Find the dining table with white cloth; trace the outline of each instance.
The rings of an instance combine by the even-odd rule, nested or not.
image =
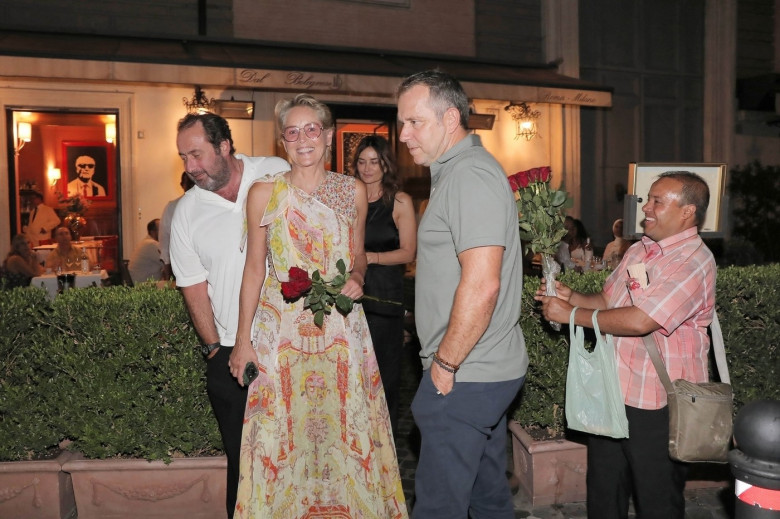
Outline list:
[[[108,279],[108,273],[104,268],[99,271],[92,270],[86,273],[79,271],[71,271],[63,272],[63,274],[74,274],[74,284],[73,288],[84,288],[92,286],[103,287],[103,280]],[[31,278],[30,286],[44,288],[52,300],[58,293],[59,289],[57,275],[56,273],[48,273]]]
[[[72,246],[86,250],[91,265],[96,265],[100,263],[99,253],[99,249],[103,247],[103,243],[102,240],[84,239],[86,240],[72,242]],[[40,245],[33,248],[36,254],[38,262],[43,265],[51,252],[59,245],[55,244],[49,244],[47,245]]]

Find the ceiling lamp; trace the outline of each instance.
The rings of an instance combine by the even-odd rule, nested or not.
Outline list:
[[[516,133],[515,140],[522,136],[527,140],[531,140],[537,133],[536,121],[541,114],[539,111],[532,110],[527,103],[523,102],[519,103],[510,102],[504,109],[509,112],[516,125]]]
[[[17,143],[15,149],[15,155],[19,156],[19,153],[26,143],[31,142],[31,123],[27,122],[19,122],[17,126]]]
[[[215,98],[208,99],[202,90],[200,86],[195,86],[194,94],[191,100],[185,97],[183,99],[183,104],[186,106],[188,113],[201,114],[214,111],[215,105]]]

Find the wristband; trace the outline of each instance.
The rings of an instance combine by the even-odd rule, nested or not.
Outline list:
[[[460,365],[455,365],[443,360],[438,354],[438,352],[434,352],[433,357],[433,361],[443,369],[448,372],[454,374],[459,370]]]

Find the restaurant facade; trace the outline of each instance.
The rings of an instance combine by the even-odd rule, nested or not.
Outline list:
[[[580,67],[581,23],[588,18],[577,1],[464,2],[400,0],[299,2],[294,6],[276,2],[170,0],[158,2],[128,1],[119,7],[87,2],[51,2],[34,0],[22,10],[60,9],[35,19],[9,10],[0,27],[0,141],[0,221],[0,255],[6,256],[12,235],[20,232],[30,214],[26,194],[34,188],[44,193],[45,203],[57,208],[75,174],[74,154],[98,153],[95,177],[104,183],[105,195],[88,196],[87,234],[119,236],[118,257],[127,257],[146,232],[146,222],[160,216],[166,203],[181,194],[178,184],[182,166],[175,147],[176,122],[199,100],[228,118],[237,151],[250,155],[281,155],[272,112],[276,101],[306,91],[329,103],[338,122],[331,169],[348,173],[350,144],[363,133],[384,132],[395,145],[406,183],[418,202],[426,197],[427,171],[414,165],[396,138],[394,90],[404,76],[420,70],[439,67],[461,80],[470,98],[476,132],[509,174],[536,166],[552,166],[555,184],[562,182],[575,197],[574,215],[592,212],[594,204],[602,204],[590,220],[601,224],[623,209],[591,186],[625,180],[626,154],[611,156],[605,141],[626,142],[626,136],[617,137],[612,113],[626,114],[627,98],[612,85],[619,74],[603,65]],[[734,33],[725,20],[705,28],[705,21],[725,16],[732,2],[698,2],[701,28],[697,94],[684,91],[664,103],[676,114],[688,106],[690,119],[655,120],[652,128],[674,126],[677,137],[688,127],[697,134],[695,148],[672,153],[670,160],[727,161],[734,135],[722,129],[733,124],[733,111],[707,112],[707,99],[733,107],[733,72],[725,77],[708,65],[721,64],[709,50],[712,41]],[[530,110],[536,131],[530,138],[521,132],[512,105]],[[652,146],[635,150],[630,160],[654,160]],[[64,22],[62,11],[73,15]]]

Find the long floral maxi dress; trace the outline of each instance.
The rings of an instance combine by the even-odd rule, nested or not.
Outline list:
[[[289,269],[294,265],[311,273],[317,269],[326,281],[338,274],[336,263],[341,257],[349,270],[353,262],[353,232],[356,215],[354,178],[329,172],[323,184],[310,195],[290,185],[282,175],[275,177],[273,193],[260,225],[268,225],[268,272],[256,314],[253,343],[259,358],[259,377],[250,385],[243,431],[236,518],[248,518],[403,518],[407,515],[385,397],[365,316],[359,303],[345,317],[334,308],[320,329],[314,322],[312,311],[303,308],[304,298],[288,303],[282,297],[280,281],[286,281]]]

